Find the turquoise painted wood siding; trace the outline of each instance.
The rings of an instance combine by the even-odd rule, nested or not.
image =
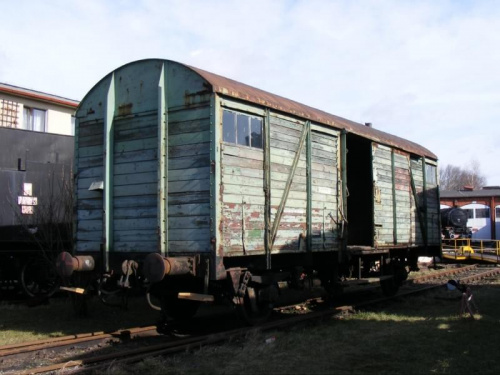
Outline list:
[[[440,245],[441,239],[441,235],[439,221],[440,210],[439,205],[437,178],[437,167],[433,164],[425,163],[426,168],[430,168],[430,175],[424,177],[425,170],[422,158],[411,158],[411,164],[412,172],[415,184],[417,196],[417,201],[415,205],[414,215],[415,219],[415,242],[419,245],[425,245],[424,232],[427,237],[427,245]],[[424,227],[422,231],[420,221],[422,220]],[[421,211],[419,219],[417,210]],[[433,174],[434,178],[428,178]],[[424,187],[424,179],[425,181],[425,190]]]
[[[91,120],[89,121],[81,121],[76,130],[76,136],[78,137],[79,147],[76,153],[77,167],[77,172],[75,182],[75,186],[77,198],[76,207],[76,249],[79,251],[99,251],[103,236],[102,220],[103,206],[103,194],[99,191],[89,191],[90,184],[95,181],[103,181],[103,122],[98,120]]]
[[[210,109],[209,102],[205,101],[196,105],[180,106],[169,110],[168,151],[168,252],[210,252],[210,120]]]
[[[113,205],[113,232],[114,242],[113,251],[123,251],[152,252],[156,251],[158,243],[157,234],[157,208],[158,160],[157,111],[142,113],[130,118],[115,119],[114,132]]]
[[[409,245],[413,244],[415,240],[413,234],[415,229],[414,204],[412,197],[411,184],[409,155],[382,145],[374,143],[372,146],[373,150],[374,208],[375,238],[375,244],[378,246],[401,245]]]
[[[151,60],[124,66],[105,78],[92,89],[82,102],[77,114],[77,125],[76,134],[79,147],[76,162],[77,173],[76,178],[77,194],[76,251],[99,251],[102,245],[109,243],[109,252],[153,252],[162,251],[182,253],[210,251],[210,194],[209,190],[210,172],[210,99],[212,94],[207,90],[205,81],[196,73],[182,65],[156,60]],[[102,182],[109,178],[104,190],[88,190],[92,184]],[[109,118],[110,138],[106,141],[105,118]],[[110,227],[110,238],[106,241],[106,222]],[[106,212],[105,198],[111,202],[110,209]],[[112,151],[112,157],[107,159],[105,155]],[[167,204],[161,203],[165,196]],[[108,183],[111,190],[105,191]]]
[[[264,218],[266,198],[264,192],[264,150],[223,142],[221,150],[221,159],[222,241],[225,255],[263,254],[265,251],[264,236],[266,228]],[[337,172],[338,144],[336,131],[320,132],[320,127],[313,126],[311,133],[311,200],[311,251],[333,250],[337,248],[337,234],[334,222],[337,218]],[[270,157],[271,179],[270,198],[271,224],[276,218],[276,213],[281,202],[304,126],[304,122],[270,112],[270,123],[264,126],[270,126]],[[303,147],[295,174],[291,183],[290,190],[280,222],[273,247],[273,253],[306,251],[308,196],[307,154],[306,147]]]
[[[394,243],[393,196],[392,170],[391,155],[391,148],[374,143],[372,147],[373,151],[372,157],[373,163],[374,195],[375,202],[374,207],[375,243],[379,245],[386,245]]]

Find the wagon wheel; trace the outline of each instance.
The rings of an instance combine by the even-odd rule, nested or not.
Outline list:
[[[396,281],[395,277],[390,277],[392,278],[385,279],[380,282],[382,290],[385,296],[390,297],[394,296],[397,292],[399,289],[400,284]]]
[[[161,302],[161,307],[165,314],[171,318],[178,321],[181,320],[188,320],[192,318],[196,313],[200,305],[200,301],[184,300],[177,298],[177,293],[173,293],[162,297]]]
[[[244,297],[238,296],[238,303],[236,307],[238,315],[244,320],[244,322],[250,326],[260,324],[268,320],[273,310],[274,305],[273,301],[274,301],[273,295],[278,293],[273,286],[263,286],[251,283],[247,286]]]
[[[387,266],[385,268],[389,275],[392,275],[393,277],[381,280],[381,287],[384,294],[389,297],[394,296],[398,292],[399,288],[402,284],[403,281],[407,279],[408,273],[405,267],[399,264]]]
[[[179,299],[177,294],[180,292],[190,292],[199,293],[202,289],[199,279],[188,277],[186,278],[168,279],[152,285],[149,291],[151,296],[153,296],[160,300],[160,306],[163,320],[166,321],[167,317],[176,320],[184,321],[192,318],[196,313],[201,303],[198,301]]]
[[[20,280],[23,291],[28,297],[49,297],[55,293],[59,285],[59,279],[54,265],[46,259],[42,258],[30,258],[23,266],[21,270]]]

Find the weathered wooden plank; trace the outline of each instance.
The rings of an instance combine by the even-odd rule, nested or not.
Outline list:
[[[114,194],[114,197],[134,196],[149,195],[157,195],[158,183],[145,183],[143,184],[130,185],[120,186],[115,186],[113,190]]]
[[[92,167],[80,169],[78,172],[78,179],[91,178],[98,179],[102,180],[103,167],[101,166],[97,166],[99,167]]]
[[[115,197],[114,204],[115,209],[122,208],[146,207],[157,207],[157,199],[156,195],[151,195],[129,196]]]
[[[102,231],[78,231],[76,237],[77,241],[88,241],[101,242],[103,239],[102,235]]]
[[[115,241],[112,251],[115,252],[156,252],[158,247],[158,241],[141,241],[133,242],[129,241],[123,242]]]
[[[102,191],[90,191],[89,192],[88,187],[85,186],[80,189],[80,187],[77,191],[77,198],[79,201],[84,200],[93,199],[102,200]]]
[[[92,139],[100,140],[102,144],[102,142],[104,131],[104,125],[101,119],[99,122],[81,123],[80,122],[78,130],[79,140],[83,139],[87,142],[92,142]]]
[[[260,161],[251,159],[241,158],[229,155],[223,155],[221,158],[221,162],[224,167],[231,166],[242,167],[240,168],[255,169],[262,170],[263,168],[263,161]]]
[[[124,231],[128,230],[147,229],[156,229],[158,224],[156,217],[150,218],[149,216],[144,218],[137,218],[121,219],[115,218],[114,223],[114,227],[115,231],[123,230]]]
[[[210,160],[209,155],[192,156],[173,158],[169,158],[168,163],[168,167],[170,172],[174,170],[181,170],[185,169],[194,168],[205,167],[210,165]]]
[[[144,139],[157,139],[158,133],[158,128],[156,122],[156,118],[155,121],[150,121],[150,125],[139,127],[132,129],[117,128],[115,131],[115,142],[120,143]]]
[[[169,136],[179,134],[188,133],[192,133],[206,131],[210,131],[210,122],[208,117],[203,119],[198,119],[189,121],[173,122],[169,121]]]
[[[148,161],[134,162],[118,164],[114,166],[114,174],[115,176],[127,174],[143,173],[152,172],[157,172],[158,168],[158,164],[156,160],[150,160]]]
[[[205,191],[203,192],[185,192],[173,194],[169,193],[168,197],[168,201],[169,205],[195,204],[200,203],[206,203],[210,202],[210,196],[209,192]]]
[[[171,229],[169,232],[169,241],[203,241],[209,244],[210,240],[210,227],[205,228],[187,229]]]
[[[169,252],[187,253],[191,253],[210,252],[211,250],[210,241],[169,241]]]
[[[199,106],[193,109],[189,108],[183,107],[177,110],[169,110],[168,116],[169,124],[180,122],[192,121],[199,120],[205,120],[209,121],[210,117],[210,112],[209,101],[206,106]]]
[[[158,141],[156,137],[154,138],[145,138],[126,141],[119,142],[115,141],[114,146],[114,154],[119,155],[125,153],[136,151],[141,152],[145,150],[156,150],[158,146]]]
[[[83,220],[79,222],[78,223],[78,231],[87,232],[98,231],[102,231],[102,224],[103,224],[102,220]]]
[[[153,160],[157,160],[157,155],[158,151],[155,147],[155,149],[141,150],[120,153],[114,155],[114,164],[137,162],[148,161]],[[102,165],[102,160],[101,163]]]
[[[158,231],[155,227],[155,229],[140,229],[123,231],[119,230],[115,231],[114,236],[115,240],[119,242],[141,242],[146,241],[144,242],[158,241]]]
[[[253,187],[259,187],[262,192],[264,188],[264,183],[263,179],[248,177],[236,176],[229,174],[223,174],[222,177],[222,183],[224,186],[231,185],[242,186]]]
[[[100,250],[101,245],[102,241],[87,241],[81,240],[83,241],[77,241],[75,247],[77,252],[99,252]]]
[[[199,167],[197,168],[190,168],[179,170],[175,170],[169,171],[168,176],[169,181],[179,181],[190,180],[194,178],[209,178],[210,171],[210,167]]]
[[[90,210],[88,209],[79,209],[77,212],[77,217],[79,221],[88,220],[102,220],[103,216],[103,212],[102,207],[99,209]]]
[[[263,162],[263,150],[248,147],[240,146],[234,146],[230,144],[226,143],[222,145],[222,157],[223,163],[226,156],[231,156],[239,158],[249,159],[256,160]]]
[[[124,219],[145,218],[157,218],[157,206],[151,207],[141,207],[139,206],[134,208],[114,208],[114,216],[115,220],[118,219]]]
[[[203,143],[210,143],[210,131],[202,131],[204,132],[190,133],[184,133],[172,135],[168,137],[168,141],[169,147],[183,145]]]
[[[168,211],[169,217],[180,216],[209,216],[210,212],[210,203],[189,203],[187,204],[181,204],[169,205]]]
[[[78,149],[78,156],[79,158],[83,158],[95,156],[101,156],[102,158],[103,152],[103,148],[102,144],[100,145],[86,147],[82,147]]]
[[[169,193],[179,193],[183,192],[202,191],[210,191],[210,181],[208,177],[203,179],[197,179],[181,181],[171,181],[168,185],[168,189]]]
[[[125,186],[139,184],[143,184],[158,183],[158,174],[156,170],[152,172],[138,173],[126,174],[114,175],[114,183],[115,187],[118,186]]]
[[[210,216],[190,216],[186,217],[169,217],[169,229],[190,229],[205,228],[209,227],[210,221]]]
[[[204,155],[208,157],[210,150],[210,142],[199,142],[201,143],[193,144],[176,146],[172,146],[168,147],[168,152],[169,158],[174,158],[199,155]]]

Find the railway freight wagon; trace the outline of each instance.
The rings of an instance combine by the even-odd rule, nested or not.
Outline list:
[[[54,134],[0,127],[0,297],[4,292],[17,293],[21,291],[30,297],[53,293],[57,285],[57,275],[54,270],[54,260],[57,254],[71,243],[72,197],[71,187],[74,141],[72,136]]]
[[[380,281],[386,293],[394,293],[410,269],[416,269],[418,256],[440,254],[440,229],[436,155],[417,144],[208,72],[172,61],[152,59],[134,62],[117,69],[98,82],[83,99],[77,112],[76,135],[76,244],[72,254],[62,254],[57,265],[63,275],[93,269],[115,277],[117,285],[124,286],[135,276],[150,284],[150,292],[161,299],[163,311],[174,317],[185,317],[193,313],[200,301],[230,300],[250,323],[266,316],[283,286],[302,288],[313,277],[333,293],[353,283]]]

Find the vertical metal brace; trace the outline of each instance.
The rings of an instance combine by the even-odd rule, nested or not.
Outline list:
[[[419,220],[420,226],[420,231],[424,240],[424,243],[427,248],[427,235],[426,230],[424,224],[424,219],[420,210],[417,192],[413,175],[413,173],[411,165],[411,158],[407,160],[409,160],[409,168],[411,184],[412,191],[415,203],[416,208],[416,212]]]
[[[221,128],[221,117],[220,119],[221,110],[220,101],[216,95],[212,94],[210,100],[210,237],[212,249],[211,256],[211,264],[210,271],[214,278],[219,279],[226,277],[226,272],[222,272],[222,268],[218,269],[218,265],[222,264],[222,260],[218,250],[221,236],[220,231],[221,199],[220,195],[221,173],[221,156],[220,149],[222,129]]]
[[[341,132],[340,142],[341,162],[341,192],[340,196],[341,200],[339,206],[341,210],[342,220],[343,226],[342,224],[341,242],[341,251],[347,251],[348,230],[345,224],[348,216],[347,197],[347,170],[346,166],[347,162],[347,132],[344,128]]]
[[[113,72],[111,78],[106,101],[104,127],[105,128],[104,135],[104,198],[104,238],[103,265],[105,273],[109,271],[109,254],[113,246],[114,241],[113,234],[114,229],[113,222],[113,200],[114,150],[114,121],[116,96],[115,89],[115,76]]]
[[[271,252],[275,241],[278,229],[286,203],[290,190],[291,186],[297,167],[307,136],[309,132],[310,125],[310,121],[307,121],[304,125],[296,154],[294,158],[288,178],[277,213],[276,213],[271,234],[271,239],[270,250]]]
[[[74,255],[76,254],[77,234],[79,221],[77,220],[78,216],[77,206],[78,202],[77,195],[79,178],[75,178],[77,169],[79,168],[79,159],[78,152],[74,152],[73,169],[70,176],[71,181],[73,181],[74,185],[72,191],[73,207],[72,205],[73,215],[73,222],[74,224],[72,229],[73,233],[73,245],[72,254]],[[79,150],[79,118],[77,117],[75,118],[74,141],[74,150]]]
[[[396,190],[396,186],[395,165],[395,154],[394,149],[391,149],[391,166],[392,178],[392,182],[393,214],[393,241],[395,245],[398,243],[397,220],[397,211]]]
[[[266,108],[266,113],[264,121],[264,191],[265,199],[264,216],[265,226],[264,241],[266,257],[266,269],[271,269],[271,255],[272,243],[270,230],[271,232],[271,164],[270,141],[270,110]]]
[[[160,253],[164,256],[168,256],[169,251],[168,240],[169,235],[168,230],[168,131],[167,78],[166,63],[163,63],[158,85],[158,148],[159,152],[158,161],[158,210],[159,208],[158,222],[160,246]]]
[[[312,135],[310,123],[308,121],[309,125],[307,126],[306,151],[306,167],[307,189],[307,211],[306,215],[307,229],[307,246],[306,248],[308,252],[312,252]]]
[[[425,224],[426,242],[425,240],[426,246],[427,246],[429,242],[429,238],[428,217],[428,206],[427,191],[426,170],[426,160],[425,155],[422,159],[422,163],[423,169],[422,167],[423,179],[423,190],[422,195],[423,193],[424,212]]]

